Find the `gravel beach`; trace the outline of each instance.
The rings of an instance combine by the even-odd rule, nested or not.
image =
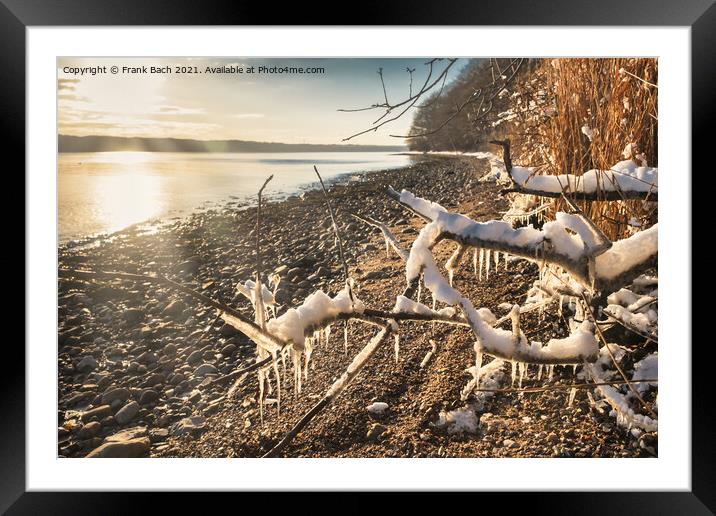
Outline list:
[[[335,325],[328,341],[315,349],[302,394],[295,396],[290,372],[283,383],[280,413],[276,403],[265,406],[263,424],[259,419],[257,379],[252,373],[227,400],[228,385],[211,382],[255,361],[255,347],[247,338],[217,318],[217,311],[180,292],[149,282],[125,280],[95,282],[61,277],[58,283],[58,455],[64,457],[254,457],[263,455],[316,403],[374,333],[376,328],[352,321],[348,328],[348,348],[344,350],[343,323]],[[307,426],[282,453],[288,457],[648,457],[656,454],[656,444],[616,426],[614,419],[589,402],[586,389],[578,390],[570,408],[568,388],[532,394],[501,393],[478,400],[461,400],[461,391],[472,376],[465,370],[475,363],[473,341],[467,328],[405,321],[400,328],[400,350],[397,363],[392,341],[378,352],[342,395]],[[497,184],[477,181],[490,168],[485,161],[432,158],[404,168],[358,175],[329,187],[331,200],[336,209],[350,272],[357,283],[356,294],[371,308],[390,310],[405,284],[404,264],[394,252],[387,257],[382,234],[348,214],[368,215],[385,223],[407,250],[423,223],[385,195],[385,187],[404,188],[478,220],[499,219],[508,206]],[[252,316],[251,303],[236,294],[236,284],[251,279],[255,268],[255,209],[233,201],[221,207],[167,223],[150,232],[133,227],[84,247],[59,248],[59,268],[161,274]],[[264,271],[278,273],[277,312],[296,306],[316,288],[334,294],[343,287],[342,269],[323,195],[317,190],[263,205],[261,245]],[[501,264],[480,282],[475,278],[470,257],[455,275],[455,285],[479,307],[488,307],[499,317],[507,312],[499,305],[520,303],[537,276],[537,267],[521,259]],[[555,313],[544,318],[526,315],[523,329],[530,339],[541,340],[563,335],[564,324]],[[579,382],[572,367],[556,367],[551,380],[531,367],[522,386]],[[460,432],[441,423],[441,414],[466,406],[476,414],[476,430]],[[444,263],[456,246],[447,240],[434,248],[439,263]],[[433,357],[420,367],[433,341],[437,346]],[[503,387],[511,385],[508,370]],[[380,410],[367,407],[378,401]]]

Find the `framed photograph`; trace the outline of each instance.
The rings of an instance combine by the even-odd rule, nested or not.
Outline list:
[[[713,35],[716,12],[710,2],[616,4],[507,2],[483,12],[474,4],[365,7],[348,26],[300,13],[229,4],[70,2],[62,4],[2,0],[3,135],[6,146],[24,161],[26,186],[26,349],[6,349],[17,376],[4,376],[7,418],[2,448],[2,509],[12,512],[127,512],[131,499],[80,491],[531,491],[545,496],[516,498],[527,506],[572,513],[631,512],[709,514],[714,510],[714,434],[709,421],[708,345],[691,347],[691,171],[704,166],[708,146],[691,139],[708,133],[714,88]]]

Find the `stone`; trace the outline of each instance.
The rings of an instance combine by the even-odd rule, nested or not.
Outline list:
[[[172,435],[178,436],[188,434],[196,434],[201,432],[204,430],[206,419],[202,416],[193,416],[184,418],[172,425],[171,430]]]
[[[208,374],[215,374],[218,372],[215,366],[211,364],[205,363],[195,369],[194,375],[202,377]]]
[[[162,441],[166,439],[169,435],[169,430],[165,428],[154,428],[150,430],[149,435],[151,442],[154,443]]]
[[[159,373],[153,373],[145,380],[144,384],[148,387],[152,387],[161,384],[165,382],[165,377],[163,374]]]
[[[119,442],[138,438],[147,436],[147,426],[135,426],[120,431],[106,438],[104,442]]]
[[[139,404],[135,401],[131,401],[119,410],[115,415],[115,419],[117,423],[121,425],[129,422],[136,416],[139,411]]]
[[[235,351],[237,346],[234,344],[226,344],[221,350],[221,354],[225,356],[229,356],[230,355]]]
[[[187,359],[187,363],[189,364],[193,364],[201,360],[202,354],[203,356],[203,351],[201,350],[196,350],[189,355]]]
[[[159,398],[159,394],[155,391],[151,389],[146,389],[142,391],[140,396],[139,403],[143,405],[157,401]]]
[[[87,355],[80,360],[77,365],[76,368],[79,372],[83,373],[87,373],[97,368],[98,364],[97,360],[91,355]]]
[[[140,309],[136,308],[132,308],[124,311],[123,316],[126,322],[131,324],[135,324],[142,320],[144,316],[144,312]]]
[[[179,315],[185,310],[186,306],[182,301],[178,300],[173,300],[166,306],[162,312],[162,315],[175,316]]]
[[[92,421],[83,426],[78,432],[78,436],[82,439],[89,439],[97,435],[101,428],[101,424],[96,421]]]
[[[190,394],[187,400],[191,403],[197,403],[202,398],[202,394],[201,391],[194,389]]]
[[[126,401],[129,398],[130,394],[129,390],[125,388],[120,387],[118,388],[112,388],[106,391],[102,396],[102,403],[111,405],[114,401],[118,400],[122,402]]]
[[[89,458],[134,458],[146,456],[150,449],[151,443],[149,437],[139,437],[141,438],[117,441],[109,441],[92,450],[86,457]]]
[[[173,357],[177,352],[177,348],[175,344],[170,343],[163,347],[163,354],[169,357]]]
[[[369,441],[377,441],[386,429],[382,424],[376,423],[371,426],[366,435],[366,439]]]
[[[102,405],[84,412],[80,418],[83,422],[87,422],[91,420],[96,417],[98,421],[101,420],[105,417],[111,414],[111,409],[109,405]]]

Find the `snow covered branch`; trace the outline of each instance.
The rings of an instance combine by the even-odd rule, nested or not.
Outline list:
[[[403,205],[431,222],[428,226],[430,246],[440,238],[448,238],[466,246],[511,254],[542,264],[553,264],[560,267],[586,287],[606,292],[611,292],[628,283],[645,270],[655,265],[658,251],[657,224],[628,238],[614,242],[609,249],[604,250],[603,242],[582,216],[560,212],[556,213],[556,220],[545,223],[541,231],[532,227],[513,228],[511,224],[504,221],[477,222],[464,215],[449,212],[439,204],[417,197],[405,190],[400,193],[389,187],[388,195]]]
[[[607,201],[636,199],[658,201],[658,168],[638,166],[637,162],[631,159],[618,162],[608,170],[591,169],[580,175],[569,174],[551,175],[537,175],[533,168],[515,166],[511,163],[509,140],[502,141],[494,140],[490,142],[503,147],[505,165],[514,186],[512,191],[535,196],[558,198],[563,195],[577,200],[598,201]]]
[[[380,230],[383,235],[386,245],[386,255],[389,251],[389,247],[392,247],[399,257],[406,261],[408,257],[408,253],[401,247],[396,238],[384,223],[367,216],[361,216],[354,213],[350,214],[358,220],[368,225]]]

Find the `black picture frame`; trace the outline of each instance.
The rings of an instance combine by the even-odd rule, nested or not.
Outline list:
[[[25,31],[28,26],[137,25],[280,25],[286,24],[341,25],[348,21],[356,25],[533,25],[687,26],[691,28],[692,120],[692,169],[709,173],[708,160],[710,149],[706,139],[714,119],[713,95],[716,90],[716,7],[713,0],[648,1],[644,0],[557,1],[504,0],[494,5],[485,5],[475,0],[454,2],[404,1],[345,6],[340,9],[319,4],[291,3],[279,7],[267,2],[222,1],[148,0],[0,0],[0,71],[3,76],[3,88],[0,92],[0,140],[8,156],[15,157],[19,166],[25,166]],[[692,488],[690,492],[589,493],[509,494],[509,509],[525,508],[552,514],[711,514],[716,512],[716,435],[709,369],[714,346],[709,340],[693,350],[692,377]],[[28,493],[25,489],[25,355],[22,347],[6,342],[5,361],[16,365],[0,374],[4,424],[0,426],[0,511],[16,514],[103,514],[126,513],[137,510],[136,498],[119,493]],[[351,512],[369,512],[371,508],[351,495],[340,502]],[[692,343],[686,340],[671,344],[687,349]],[[181,497],[173,497],[174,502],[184,503]],[[687,177],[691,171],[678,171]],[[683,335],[692,334],[689,327]],[[421,504],[421,496],[413,499]]]

